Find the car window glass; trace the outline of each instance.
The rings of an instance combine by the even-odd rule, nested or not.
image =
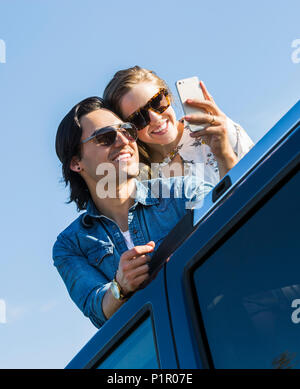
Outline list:
[[[299,227],[300,203],[299,199],[300,187],[300,175],[299,171],[232,235],[200,266],[196,270],[193,276],[200,310],[214,365],[217,368],[300,368],[300,246]]]
[[[152,327],[151,318],[149,317],[141,323],[131,334],[124,338],[121,342],[97,367],[97,369],[154,369],[159,368],[156,352],[154,337]]]

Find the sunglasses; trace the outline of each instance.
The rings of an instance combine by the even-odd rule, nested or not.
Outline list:
[[[130,142],[137,141],[137,130],[133,123],[123,123],[120,124],[104,127],[97,130],[89,137],[81,141],[82,144],[86,143],[89,141],[93,140],[94,143],[98,145],[107,147],[113,145],[116,140],[118,132],[121,132]]]
[[[129,116],[125,121],[133,123],[136,127],[138,131],[149,125],[150,119],[149,110],[154,110],[152,111],[162,114],[170,105],[170,101],[169,94],[167,90],[163,88],[161,88],[158,93],[155,94],[144,106],[140,108]]]

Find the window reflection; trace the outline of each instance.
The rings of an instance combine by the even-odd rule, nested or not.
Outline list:
[[[300,368],[299,358],[300,344],[300,257],[299,223],[300,205],[298,195],[300,188],[299,171],[216,251],[194,272],[194,280],[202,316],[215,368]]]
[[[151,317],[148,317],[107,356],[103,361],[98,364],[97,369],[154,369],[159,368],[157,360],[155,344],[151,321]]]

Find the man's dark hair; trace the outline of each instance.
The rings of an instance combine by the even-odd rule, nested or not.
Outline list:
[[[85,115],[98,109],[105,108],[103,100],[99,97],[89,97],[76,104],[63,119],[58,127],[55,146],[57,155],[62,164],[62,171],[63,179],[66,185],[70,184],[70,197],[68,203],[75,202],[79,211],[86,209],[90,196],[88,188],[84,180],[79,173],[74,172],[70,168],[70,164],[73,157],[76,156],[81,160],[81,148],[80,144],[82,133],[82,129],[79,122],[80,118]]]

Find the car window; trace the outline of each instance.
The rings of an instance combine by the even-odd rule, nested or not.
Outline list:
[[[260,208],[241,226],[202,264],[195,271],[192,277],[197,294],[199,321],[203,324],[214,366],[220,368],[300,368],[300,238],[299,234],[300,212],[300,174],[298,170],[291,179],[287,182]]]
[[[121,341],[96,367],[98,369],[155,369],[159,367],[155,344],[155,340],[152,327],[151,318],[150,316],[140,324],[128,335],[124,337]]]

